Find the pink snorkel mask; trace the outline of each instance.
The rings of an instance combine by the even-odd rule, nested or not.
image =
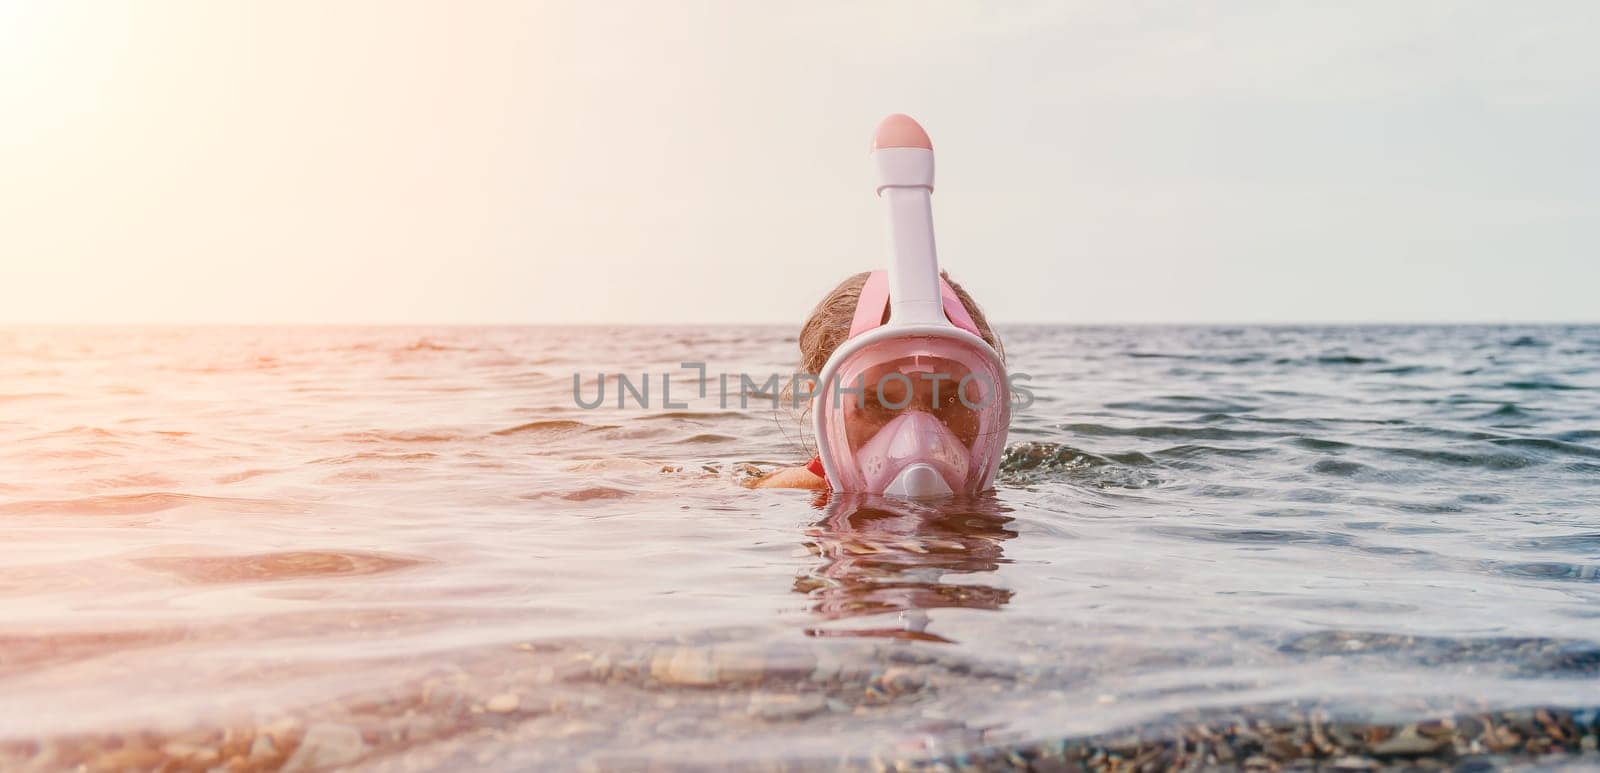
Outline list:
[[[934,241],[931,210],[934,164],[930,140],[920,126],[907,116],[893,115],[877,128],[872,154],[877,167],[879,196],[888,202],[894,258],[887,272],[874,271],[863,286],[848,339],[834,351],[819,376],[813,412],[820,460],[833,490],[917,497],[980,493],[990,487],[1005,445],[1011,406],[1004,364],[984,339],[952,288],[940,277]]]

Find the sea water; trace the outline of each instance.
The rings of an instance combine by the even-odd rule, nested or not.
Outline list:
[[[921,504],[744,487],[757,474],[810,458],[806,417],[763,386],[720,387],[719,374],[791,374],[798,358],[792,327],[0,328],[0,767],[375,767],[388,769],[1019,765],[1065,753],[1129,733],[1157,741],[1183,727],[1405,722],[1521,712],[1577,749],[1600,701],[1600,327],[1391,327],[1019,327],[1002,329],[1011,369],[1030,376],[995,492],[975,499]],[[1405,757],[1456,754],[1409,729],[1365,741]],[[1316,726],[1295,751],[1268,736],[1252,742],[1268,760],[1345,754],[1315,742]],[[615,401],[621,378],[652,383],[648,400]],[[1489,749],[1522,753],[1531,730],[1501,744],[1488,726]]]

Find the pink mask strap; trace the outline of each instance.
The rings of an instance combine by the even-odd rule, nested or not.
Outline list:
[[[858,335],[881,326],[889,303],[889,289],[886,271],[878,270],[871,273],[863,285],[848,337],[853,338]],[[949,283],[941,277],[940,282],[943,309],[948,320],[957,327],[981,337],[976,325]]]
[[[871,329],[881,326],[889,303],[889,290],[886,270],[878,270],[870,273],[861,290],[848,338],[852,338]]]
[[[967,310],[953,289],[942,276],[940,282],[943,309],[948,320],[957,327],[981,338],[981,334]]]

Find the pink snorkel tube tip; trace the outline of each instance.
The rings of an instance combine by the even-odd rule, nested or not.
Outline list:
[[[894,114],[882,119],[875,131],[872,146],[874,150],[888,148],[918,148],[932,150],[931,140],[925,130],[912,118],[903,114]]]

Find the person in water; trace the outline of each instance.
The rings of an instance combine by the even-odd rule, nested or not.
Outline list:
[[[869,156],[876,171],[876,193],[888,215],[891,255],[886,269],[851,276],[824,298],[804,325],[799,338],[803,369],[816,380],[809,411],[819,455],[806,467],[783,470],[759,480],[758,486],[826,489],[847,494],[925,499],[982,493],[991,487],[1003,454],[1010,416],[1010,383],[997,338],[973,300],[941,271],[935,246],[931,200],[934,187],[934,157],[930,138],[918,123],[906,115],[891,115],[878,124]]]
[[[873,272],[861,272],[845,279],[819,302],[801,328],[798,340],[801,373],[819,374],[839,346],[850,337],[863,289]],[[829,489],[820,458],[813,458],[807,465],[779,469],[758,479],[751,486],[758,488]],[[966,291],[943,271],[940,277],[959,301],[979,335],[1003,360],[1004,352],[1002,343],[989,324],[982,310]],[[847,420],[859,424],[870,420],[865,413],[847,414]],[[885,306],[879,325],[889,322],[889,309]],[[869,402],[875,399],[874,391],[869,389],[864,399]]]

